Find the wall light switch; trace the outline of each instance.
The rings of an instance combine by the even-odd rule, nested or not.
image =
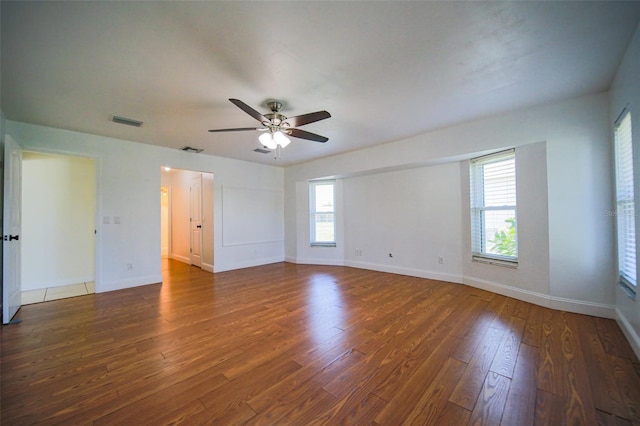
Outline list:
[[[120,216],[114,216],[114,224],[119,224],[121,223],[121,219]]]
[[[110,224],[110,217],[108,216],[104,216],[103,219],[103,224]]]

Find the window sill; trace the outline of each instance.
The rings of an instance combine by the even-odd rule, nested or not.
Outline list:
[[[485,257],[475,255],[471,257],[473,262],[483,263],[492,265],[516,269],[518,268],[518,261],[512,261],[493,258]]]
[[[626,295],[632,300],[636,301],[636,291],[630,286],[625,283],[621,282],[618,282],[618,284]]]
[[[310,247],[336,247],[336,243],[312,243],[311,242]]]

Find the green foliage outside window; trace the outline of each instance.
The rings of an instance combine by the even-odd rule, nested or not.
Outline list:
[[[488,241],[494,245],[491,247],[492,252],[502,255],[515,257],[517,256],[516,235],[516,218],[510,218],[504,221],[507,223],[507,227],[499,231],[495,232],[493,240]]]

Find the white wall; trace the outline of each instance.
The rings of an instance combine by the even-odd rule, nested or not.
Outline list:
[[[94,159],[88,158],[64,156],[24,152],[23,156],[22,215],[22,291],[81,283],[94,281],[95,212],[96,186]]]
[[[446,164],[344,179],[345,260],[348,265],[370,269],[439,279],[454,282],[461,282],[461,212],[460,167],[458,162]],[[439,257],[443,258],[443,264],[439,263]]]
[[[308,256],[308,228],[301,221],[308,216],[308,203],[301,199],[307,180],[328,176],[342,178],[345,186],[345,239],[341,254],[339,246],[325,258],[325,262],[364,264],[373,269],[386,269],[395,265],[415,275],[439,278],[441,272],[453,278],[460,276],[464,282],[541,304],[579,312],[613,317],[614,294],[610,281],[614,270],[613,224],[602,215],[609,208],[612,191],[610,140],[608,129],[608,95],[603,93],[512,112],[446,128],[378,146],[289,167],[285,171],[285,190],[286,258],[304,264]],[[519,221],[522,226],[520,268],[514,271],[505,267],[471,264],[468,238],[468,186],[464,160],[474,156],[515,146],[521,154],[518,185]],[[421,196],[431,197],[437,202],[449,203],[449,214],[459,220],[457,225],[442,225],[447,232],[429,235],[423,228],[423,223],[406,213],[393,215],[392,211],[407,206],[425,210]],[[384,207],[383,218],[394,231],[376,240],[362,235],[380,233],[374,224],[363,217],[375,198],[394,207]],[[442,249],[437,242],[456,227],[460,239],[457,248],[454,243],[448,249],[443,268],[432,263]],[[404,253],[396,264],[379,254],[367,259],[353,259],[355,244],[372,244],[361,248],[364,253],[386,253],[391,249]],[[423,259],[409,257],[425,250],[426,242],[433,241],[437,245],[427,250]],[[455,200],[444,198],[452,190],[460,200],[460,210],[455,209]],[[451,176],[455,168],[460,168],[458,177]],[[438,219],[433,212],[426,212],[430,219]],[[405,237],[416,234],[419,238],[412,240]],[[404,169],[419,169],[412,172],[398,172]],[[402,242],[395,236],[405,236]],[[356,243],[352,238],[362,238]]]
[[[613,134],[613,124],[623,108],[628,107],[631,113],[634,166],[634,187],[637,212],[640,196],[640,65],[640,25],[633,38],[619,69],[611,90],[610,116],[608,121],[609,127],[609,132]],[[616,288],[615,301],[617,318],[623,330],[631,342],[637,355],[640,357],[640,295],[634,300],[630,298],[618,286],[612,285]],[[640,230],[640,216],[636,213],[636,230]],[[640,239],[636,237],[636,253],[640,253]],[[609,210],[615,210],[615,201],[612,196]],[[609,281],[617,282],[617,275]],[[606,217],[612,223],[616,218]]]
[[[221,211],[222,200],[219,189],[224,185],[282,191],[284,173],[282,168],[262,165],[201,154],[192,154],[170,149],[71,131],[8,121],[7,132],[26,150],[38,152],[58,153],[94,157],[98,169],[97,192],[97,218],[110,217],[111,223],[107,225],[97,220],[96,291],[101,292],[161,281],[160,206],[161,166],[215,173],[214,210]],[[217,231],[214,235],[215,271],[220,271],[284,260],[283,241],[230,247],[223,247],[220,235]],[[214,215],[214,229],[223,229],[223,220],[220,215]],[[115,216],[120,217],[121,222],[118,226],[112,223]],[[133,264],[133,270],[127,270],[127,263]],[[225,219],[232,222],[239,219],[230,217]]]

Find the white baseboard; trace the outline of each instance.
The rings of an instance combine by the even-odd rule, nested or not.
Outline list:
[[[151,276],[136,277],[128,279],[121,280],[103,283],[96,285],[96,293],[101,293],[111,291],[120,290],[128,288],[153,284],[157,284],[162,283],[162,275],[149,275]]]
[[[343,266],[376,271],[416,277],[456,283],[462,283],[462,277],[458,275],[446,274],[438,272],[416,269],[401,267],[396,267],[389,265],[384,265],[348,260],[341,262],[333,260],[317,258],[295,258],[287,257],[285,261],[293,263],[315,265],[338,266]]]
[[[286,262],[300,264],[314,265],[331,266],[346,266],[340,261],[336,261],[332,259],[314,258],[306,258],[302,259],[286,257],[285,260]]]
[[[183,256],[175,254],[172,254],[170,257],[171,259],[179,261],[186,264],[191,265],[191,259],[188,257]],[[200,267],[202,268],[200,269],[213,273],[214,271],[214,266],[211,264],[207,264],[209,263],[202,262]]]
[[[614,306],[600,303],[557,297],[541,293],[489,281],[472,277],[464,277],[463,284],[478,288],[531,303],[548,308],[582,314],[614,319],[616,318]]]
[[[624,314],[620,310],[616,308],[615,312],[616,314],[616,319],[620,327],[630,344],[634,352],[639,359],[640,357],[640,337],[635,330]]]
[[[173,253],[170,256],[170,258],[187,264],[190,264],[190,258],[185,256],[180,255]]]
[[[611,305],[594,302],[571,299],[552,296],[549,296],[550,300],[550,308],[560,310],[582,314],[586,315],[595,316],[611,319],[616,319],[615,310],[615,305]]]
[[[463,276],[445,273],[426,270],[416,269],[397,266],[374,264],[370,263],[350,260],[345,262],[345,266],[376,271],[396,274],[422,278],[457,283],[462,283]]]
[[[213,271],[214,273],[227,271],[269,264],[283,262],[285,257],[271,257],[273,258],[268,258],[252,259],[248,261],[224,264],[216,264]]]

